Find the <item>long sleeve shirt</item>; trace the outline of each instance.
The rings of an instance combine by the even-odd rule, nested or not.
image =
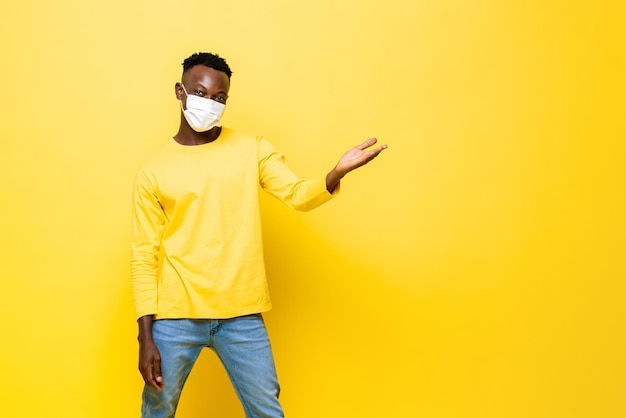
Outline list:
[[[156,318],[227,318],[268,311],[271,306],[264,265],[259,204],[259,187],[282,201],[291,208],[306,211],[321,205],[339,192],[338,188],[331,194],[326,189],[325,178],[303,179],[295,175],[285,163],[284,156],[262,137],[249,136],[223,127],[220,137],[210,143],[193,146],[180,145],[173,139],[158,152],[143,163],[137,174],[133,198],[133,214],[131,276],[137,317],[154,314]]]

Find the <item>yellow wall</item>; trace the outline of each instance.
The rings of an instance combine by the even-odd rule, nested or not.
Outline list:
[[[2,417],[137,417],[142,383],[136,368],[136,328],[128,278],[130,189],[139,161],[175,133],[179,116],[173,90],[185,56],[202,49],[223,54],[235,71],[225,124],[266,136],[287,154],[291,166],[304,176],[326,173],[345,149],[373,135],[391,146],[380,159],[344,180],[342,196],[310,214],[294,213],[272,199],[263,197],[263,219],[275,309],[266,316],[283,386],[282,400],[289,416],[298,418],[343,417],[626,417],[625,262],[625,119],[624,2],[455,0],[321,1],[45,1],[24,0],[4,3],[0,16],[2,97],[1,108],[0,194],[1,198],[0,388],[3,398]],[[206,352],[191,377],[178,416],[197,417],[206,406],[218,417],[244,416],[217,359]]]

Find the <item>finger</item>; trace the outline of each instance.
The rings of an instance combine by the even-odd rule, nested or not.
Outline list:
[[[154,379],[157,385],[161,388],[163,387],[163,381],[161,367],[161,362],[160,358],[156,359],[155,358],[154,367]]]
[[[365,155],[367,156],[365,164],[366,163],[372,160],[378,156],[383,150],[387,148],[387,144],[385,144],[366,152]]]
[[[385,149],[387,148],[387,144],[382,144],[384,145],[381,145],[372,151],[377,155]]]
[[[161,391],[163,385],[158,383],[153,379],[151,379],[146,381],[146,385],[151,387],[157,391]]]
[[[146,363],[141,366],[140,369],[141,374],[146,385],[151,387],[160,392],[163,388],[162,377],[159,370],[158,378],[151,363]]]
[[[373,145],[377,142],[377,138],[374,137],[367,140],[361,144],[356,147],[358,149],[363,150]]]
[[[384,144],[372,149],[365,151],[363,151],[363,155],[364,155],[370,160],[379,155],[383,150],[387,148],[387,144]]]
[[[159,390],[158,386],[155,383],[153,379],[153,375],[152,368],[150,365],[143,365],[140,367],[140,371],[143,378],[145,384],[157,390]]]

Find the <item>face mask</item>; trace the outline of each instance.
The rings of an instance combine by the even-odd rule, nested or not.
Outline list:
[[[206,132],[219,124],[225,110],[225,105],[210,99],[188,94],[182,82],[181,84],[187,96],[186,105],[186,109],[183,108],[182,99],[180,102],[181,108],[188,123],[195,132]]]

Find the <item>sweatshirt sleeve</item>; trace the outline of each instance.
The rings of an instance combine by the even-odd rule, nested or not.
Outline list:
[[[265,138],[259,137],[257,143],[260,183],[262,189],[280,200],[291,208],[302,211],[308,211],[317,207],[331,199],[339,193],[339,184],[335,189],[332,194],[327,191],[325,177],[310,179],[299,178],[286,164],[284,155],[273,147]]]
[[[164,222],[164,214],[158,199],[155,188],[149,177],[144,171],[140,170],[136,178],[133,196],[132,238],[131,247],[131,277],[137,318],[147,315],[156,314],[157,310],[157,284],[158,258],[162,229]]]

